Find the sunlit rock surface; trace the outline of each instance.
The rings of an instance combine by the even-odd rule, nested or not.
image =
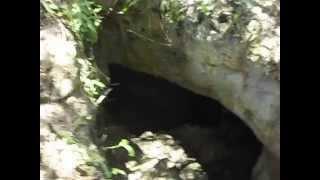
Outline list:
[[[208,1],[200,0],[151,0],[143,0],[133,6],[124,16],[113,12],[105,18],[95,51],[99,66],[107,75],[108,71],[108,65],[113,63],[122,65],[138,71],[161,77],[200,94],[210,97],[219,101],[227,108],[239,116],[254,132],[259,139],[276,157],[280,158],[280,33],[280,0],[255,0],[243,1],[237,0],[233,1],[217,0]]]
[[[71,34],[64,26],[61,22],[56,22],[53,24],[43,27],[40,33],[40,97],[42,101],[55,101],[66,97],[71,94],[71,93],[78,84],[77,74],[78,70],[75,60],[76,52],[76,45]]]
[[[94,107],[86,96],[82,94],[79,88],[79,83],[78,68],[76,64],[76,43],[71,34],[62,23],[55,19],[51,19],[45,16],[43,11],[41,11],[40,44],[40,135],[40,154],[41,158],[40,165],[40,180],[93,180],[99,178],[101,173],[94,166],[88,166],[88,162],[94,161],[89,153],[97,152],[95,145],[89,140],[89,127],[88,123],[94,111]]]
[[[115,176],[115,179],[141,180],[162,179],[201,180],[208,180],[207,176],[200,164],[195,159],[188,156],[182,147],[173,137],[168,134],[164,134],[154,133],[150,131],[146,131],[138,137],[130,138],[132,144],[136,153],[134,157],[128,158],[126,153],[123,153],[123,148],[115,149],[110,152],[108,157],[112,159],[111,163],[113,167],[121,168],[126,170],[126,174],[122,176]],[[114,136],[114,134],[110,134],[109,136]]]

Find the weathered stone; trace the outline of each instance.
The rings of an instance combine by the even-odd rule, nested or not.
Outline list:
[[[197,163],[190,163],[181,171],[179,177],[184,180],[191,180],[195,179],[202,180],[207,180],[206,173],[205,175],[202,171],[201,165]]]
[[[163,0],[145,1],[138,2],[124,15],[111,14],[104,20],[102,30],[99,35],[99,41],[95,49],[98,65],[105,73],[109,73],[108,64],[118,64],[128,67],[134,70],[161,77],[175,83],[196,93],[210,97],[219,101],[227,108],[236,114],[249,126],[259,139],[271,153],[280,159],[280,59],[279,55],[280,21],[279,13],[280,11],[279,0],[262,1],[258,0],[248,1],[205,1],[181,0],[177,1]],[[167,2],[168,9],[164,12],[160,6]],[[182,14],[173,14],[180,9]],[[211,5],[214,10],[210,11]]]
[[[252,180],[280,180],[280,159],[273,154],[268,151],[270,150],[264,149],[260,156],[254,169],[253,170],[253,175]]]
[[[48,15],[44,15],[45,12],[40,11],[41,15],[40,39],[40,134],[40,154],[41,158],[40,165],[40,180],[69,180],[73,179],[82,180],[92,180],[97,179],[97,173],[98,171],[96,167],[88,167],[87,162],[96,161],[90,156],[95,152],[97,156],[97,150],[93,151],[91,147],[95,147],[90,140],[88,130],[90,117],[94,111],[94,107],[89,100],[81,92],[78,85],[79,78],[77,65],[75,59],[76,53],[76,45],[71,34],[60,21],[52,17],[47,19]]]
[[[45,26],[40,32],[40,95],[41,100],[46,102],[49,101],[54,101],[65,98],[72,93],[72,92],[78,84],[78,80],[77,76],[78,70],[75,59],[76,53],[76,45],[70,32],[59,22],[53,22],[55,23]]]
[[[64,130],[70,130],[72,126],[73,120],[73,114],[69,109],[62,105],[57,103],[53,103],[49,104],[40,104],[40,123],[47,124],[51,124],[57,131]]]
[[[178,143],[173,140],[172,136],[165,134],[157,134],[147,131],[138,137],[130,139],[142,150],[141,159],[138,159],[138,162],[128,162],[127,166],[131,173],[129,173],[128,178],[130,180],[139,179],[162,179],[160,178],[169,179],[179,179],[178,177],[185,179],[198,179],[203,177],[207,174],[202,169],[200,164],[196,163],[197,166],[193,166],[192,164],[195,160],[188,157],[184,150]],[[182,165],[190,162],[192,163],[184,167]]]

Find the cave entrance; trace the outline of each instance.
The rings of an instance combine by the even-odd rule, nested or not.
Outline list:
[[[102,129],[105,127],[118,125],[122,126],[132,134],[137,136],[146,131],[169,133],[181,143],[187,154],[197,159],[208,175],[208,179],[223,180],[246,180],[250,179],[252,169],[256,162],[262,146],[253,133],[236,115],[226,109],[218,102],[212,99],[198,95],[165,80],[156,78],[146,74],[133,71],[118,65],[109,65],[110,71],[112,91],[101,105],[98,111],[96,129]]]

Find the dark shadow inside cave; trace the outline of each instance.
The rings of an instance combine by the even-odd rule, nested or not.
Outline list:
[[[198,95],[165,80],[157,78],[143,73],[139,73],[118,65],[109,65],[110,71],[112,90],[107,97],[98,110],[96,128],[98,132],[105,127],[117,125],[124,126],[131,134],[139,135],[145,131],[162,132],[170,133],[175,138],[179,140],[187,153],[198,160],[204,168],[208,175],[209,179],[222,180],[250,180],[251,172],[261,150],[261,144],[256,138],[252,131],[234,114],[226,109],[219,103],[212,99]],[[220,158],[218,156],[210,157],[210,149],[219,149],[216,154],[222,154]],[[186,126],[194,128],[181,128]]]

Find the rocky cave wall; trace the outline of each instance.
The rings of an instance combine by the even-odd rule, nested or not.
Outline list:
[[[243,120],[246,125],[251,128],[260,141],[266,146],[265,153],[272,155],[276,163],[280,164],[280,59],[279,55],[280,25],[280,1],[276,0],[227,1],[221,0],[210,1],[182,0],[175,1],[167,0],[154,0],[150,1],[142,0],[136,4],[125,14],[110,13],[104,20],[95,52],[100,69],[108,75],[108,64],[119,64],[134,70],[166,79],[194,92],[216,100]],[[114,9],[120,8],[115,3]]]
[[[178,147],[183,147],[185,155],[199,163],[203,169],[205,176],[197,174],[197,170],[192,171],[193,176],[188,179],[208,179],[229,180],[233,179],[244,180],[250,179],[253,168],[261,151],[261,144],[257,139],[251,129],[246,126],[236,115],[226,109],[218,102],[207,97],[196,94],[164,79],[131,70],[120,65],[111,64],[109,67],[112,86],[112,90],[99,108],[97,115],[97,123],[95,127],[97,131],[98,137],[102,137],[104,133],[107,133],[107,137],[104,142],[99,142],[104,146],[114,144],[124,138],[129,138],[133,142],[132,146],[136,148],[136,152],[140,152],[137,158],[130,158],[125,156],[123,152],[110,152],[106,155],[113,167],[124,169],[129,168],[123,165],[131,161],[137,162],[142,164],[153,161],[157,173],[150,175],[144,170],[138,171],[128,169],[130,178],[133,174],[143,174],[140,179],[146,176],[152,176],[148,179],[156,179],[160,176],[169,178],[176,177],[172,174],[179,174],[179,179],[184,179],[184,167],[191,165],[189,161],[178,154],[172,156],[166,157],[166,155],[154,155],[163,151],[164,154],[173,154],[181,148]],[[175,164],[174,168],[159,164],[167,161]],[[161,175],[162,170],[159,166],[163,167],[168,172],[176,172],[165,175]],[[142,150],[145,155],[140,155]],[[148,156],[147,160],[142,157]],[[155,148],[159,150],[150,150]],[[171,144],[168,142],[176,142]],[[149,172],[153,172],[150,168]]]

